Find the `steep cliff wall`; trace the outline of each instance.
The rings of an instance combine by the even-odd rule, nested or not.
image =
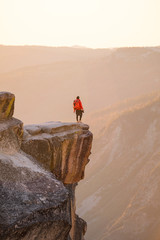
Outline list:
[[[31,240],[36,239],[45,240],[55,240],[82,239],[86,229],[86,225],[84,221],[78,218],[75,213],[75,202],[74,187],[79,180],[83,178],[85,165],[87,164],[90,152],[92,139],[92,135],[88,130],[88,126],[84,125],[55,123],[54,122],[36,126],[27,126],[23,129],[23,122],[12,117],[14,109],[14,104],[15,96],[10,93],[2,92],[0,95],[0,187],[0,239],[5,240]],[[70,236],[68,235],[72,226],[72,230]],[[64,187],[63,183],[67,184]]]
[[[35,125],[29,125],[24,127],[24,132],[23,139],[21,147],[23,151],[32,156],[40,162],[44,168],[50,171],[56,175],[56,178],[64,183],[69,192],[69,204],[71,211],[71,216],[72,228],[70,234],[71,240],[81,240],[86,231],[86,223],[82,220],[80,220],[76,214],[75,188],[77,184],[80,180],[84,178],[84,173],[85,167],[88,162],[88,158],[90,154],[92,141],[92,133],[88,131],[88,125],[84,124],[70,123],[50,122],[45,124]]]

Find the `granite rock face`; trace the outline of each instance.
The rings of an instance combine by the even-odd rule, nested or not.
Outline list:
[[[87,224],[81,217],[80,219],[78,215],[76,215],[76,219],[75,224],[76,228],[75,226],[75,239],[78,240],[84,240],[84,236],[87,230]]]
[[[77,184],[80,180],[84,178],[84,172],[86,164],[89,162],[88,158],[91,152],[92,140],[93,137],[91,132],[88,130],[89,126],[85,124],[70,123],[52,122],[38,125],[29,125],[24,127],[24,133],[21,148],[23,151],[32,156],[41,163],[44,168],[50,171],[55,174],[57,179],[58,179],[64,183],[69,193],[69,205],[71,216],[71,221],[72,227],[70,233],[70,240],[83,240],[87,227],[87,225],[85,221],[79,218],[76,214],[76,206],[75,189]]]
[[[86,223],[76,215],[75,193],[75,189],[77,182],[83,179],[85,166],[88,162],[88,157],[90,154],[92,139],[92,135],[88,130],[88,126],[84,124],[80,124],[53,122],[39,125],[31,125],[23,128],[23,123],[19,120],[12,117],[14,108],[14,94],[2,92],[0,95],[0,184],[0,239],[3,240],[58,240],[83,240],[86,229]]]
[[[0,120],[3,120],[11,118],[13,114],[14,110],[14,106],[15,98],[14,94],[7,92],[0,92]]]
[[[23,135],[23,124],[20,120],[13,118],[10,119],[1,121],[0,122],[0,151],[12,153],[11,152],[19,151],[20,149],[21,144]]]
[[[85,124],[70,123],[52,122],[39,125],[29,125],[24,127],[25,132],[21,147],[23,151],[32,156],[42,163],[44,167],[54,173],[58,179],[62,181],[66,184],[71,184],[79,182],[80,180],[84,178],[84,173],[85,167],[89,160],[88,159],[91,150],[92,136],[92,132],[88,131],[89,127]]]
[[[1,168],[0,180],[0,239],[15,240],[21,239],[25,240],[40,239],[66,239],[71,226],[70,219],[70,213],[68,209],[68,193],[61,182],[55,179],[52,174],[47,172],[36,164],[32,158],[21,152],[8,153],[0,152],[0,170]]]
[[[0,93],[0,171],[0,240],[33,240],[38,239],[42,240],[47,239],[54,240],[59,240],[68,239],[68,235],[71,228],[71,220],[69,204],[69,195],[67,190],[62,183],[55,178],[53,174],[42,168],[33,157],[25,153],[20,149],[23,135],[23,123],[19,120],[12,117],[13,104],[12,99],[13,94],[5,93]]]

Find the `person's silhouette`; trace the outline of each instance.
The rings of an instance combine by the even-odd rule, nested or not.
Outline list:
[[[82,103],[79,96],[77,96],[75,100],[73,102],[73,108],[75,113],[76,111],[76,118],[77,122],[81,122],[82,116],[82,115],[84,111],[82,104]]]

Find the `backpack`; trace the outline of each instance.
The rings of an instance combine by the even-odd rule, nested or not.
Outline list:
[[[76,110],[80,110],[81,108],[80,104],[80,100],[78,99],[74,100],[74,104],[73,102],[74,106],[75,111]]]

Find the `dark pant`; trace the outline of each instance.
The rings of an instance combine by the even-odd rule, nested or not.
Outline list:
[[[82,118],[82,110],[76,110],[76,119],[78,122],[78,116],[81,118],[79,120],[83,119]]]

